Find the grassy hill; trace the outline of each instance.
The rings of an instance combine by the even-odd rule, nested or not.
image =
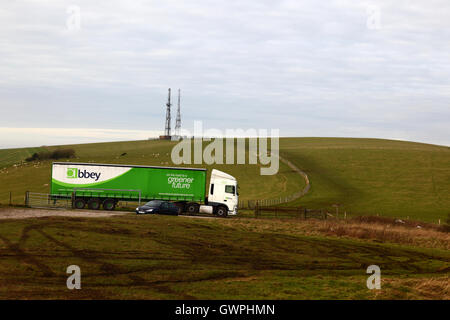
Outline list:
[[[12,191],[14,203],[23,203],[25,191],[48,193],[51,173],[51,160],[27,163],[22,161],[33,152],[45,150],[52,151],[58,147],[11,149],[0,150],[0,168],[0,203],[9,201],[9,191]],[[175,166],[171,161],[170,157],[171,151],[176,142],[155,140],[102,143],[71,145],[65,145],[64,148],[73,148],[76,153],[76,158],[69,161],[84,162],[126,164],[165,166]],[[233,175],[238,179],[240,196],[241,200],[256,199],[267,199],[286,196],[302,189],[305,184],[304,180],[288,167],[281,163],[278,174],[271,176],[260,176],[260,165],[250,165],[246,164],[238,165],[199,165],[191,164],[186,166],[208,168],[208,181],[212,167]]]
[[[34,147],[36,148],[29,148],[7,149],[0,149],[0,169],[6,168],[12,165],[19,163],[36,152],[44,148]]]
[[[280,143],[280,154],[308,174],[312,187],[306,196],[287,205],[301,205],[311,208],[326,208],[331,212],[335,212],[334,204],[339,204],[339,211],[352,215],[364,214],[408,218],[435,222],[445,219],[450,211],[450,148],[419,143],[373,139],[331,138],[281,138]],[[77,155],[76,161],[171,166],[170,155],[174,142],[156,140],[72,145]],[[22,202],[24,191],[48,192],[51,161],[14,165],[40,148],[0,149],[0,182],[0,202],[6,202],[9,196],[7,192],[13,191],[13,201]],[[261,176],[257,165],[204,165],[200,167],[216,168],[234,175],[239,180],[241,200],[268,199],[293,194],[304,187],[303,179],[281,162],[279,174],[272,176]],[[56,147],[46,148],[51,150]]]
[[[450,148],[446,147],[418,143],[377,139],[331,138],[292,138],[280,140],[281,154],[307,173],[311,182],[311,191],[304,197],[294,203],[310,207],[326,207],[333,213],[336,209],[331,204],[339,204],[341,214],[345,211],[352,214],[368,214],[416,219],[436,222],[445,219],[450,212]]]
[[[370,217],[341,220],[259,219],[247,218],[243,215],[227,219],[137,215],[131,213],[108,218],[50,217],[23,219],[2,219],[0,225],[0,299],[303,299],[449,299],[450,241],[448,232],[433,224],[408,222],[404,224],[395,223],[393,219]],[[437,222],[436,218],[446,218],[449,209],[450,161],[449,148],[408,142],[367,139],[289,138],[280,140],[281,155],[308,174],[312,189],[306,196],[288,204],[330,209],[334,213],[333,204],[340,203],[340,210],[353,214],[376,214]],[[73,145],[77,155],[75,161],[161,165],[171,165],[169,155],[174,143],[163,141],[134,141],[126,142]],[[38,149],[1,150],[0,196],[13,189],[15,202],[20,202],[26,190],[48,192],[51,161],[23,164],[22,159]],[[280,172],[273,176],[260,176],[258,165],[216,165],[203,167],[220,169],[237,177],[241,187],[240,194],[243,199],[261,199],[292,194],[304,188],[304,181],[291,169],[280,163]],[[82,273],[82,290],[68,290],[66,268],[73,264],[80,266]],[[373,264],[380,266],[382,273],[382,290],[368,290],[366,268]],[[3,211],[24,210],[33,212],[40,209],[0,208],[0,219]]]

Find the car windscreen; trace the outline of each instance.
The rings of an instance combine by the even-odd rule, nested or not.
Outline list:
[[[151,207],[159,207],[162,202],[163,201],[153,200],[148,202],[144,205]]]

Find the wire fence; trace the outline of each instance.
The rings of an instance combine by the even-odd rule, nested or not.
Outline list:
[[[25,205],[29,207],[35,208],[56,209],[67,209],[72,208],[72,199],[64,198],[60,197],[56,197],[46,193],[42,193],[26,192],[25,197]]]
[[[290,161],[280,156],[279,159],[294,171],[301,176],[302,176],[305,181],[305,187],[301,190],[287,196],[276,197],[267,199],[253,200],[247,200],[239,201],[238,207],[241,209],[253,209],[258,206],[259,207],[267,207],[274,206],[291,202],[305,195],[309,192],[311,185],[308,177],[306,173],[301,170]]]
[[[260,207],[257,205],[254,209],[254,218],[286,218],[309,219],[318,219],[323,220],[328,218],[328,215],[326,211],[322,209],[309,209],[302,207]]]

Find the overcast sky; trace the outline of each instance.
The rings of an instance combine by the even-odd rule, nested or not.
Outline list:
[[[450,0],[410,1],[302,1],[298,0],[210,1],[83,1],[3,1],[0,11],[0,147],[31,146],[96,141],[140,139],[163,132],[167,88],[182,89],[182,124],[185,129],[193,129],[194,120],[202,120],[205,128],[280,129],[281,136],[333,136],[389,138],[450,145]]]

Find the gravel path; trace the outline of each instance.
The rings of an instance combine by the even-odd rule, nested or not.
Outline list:
[[[128,214],[130,212],[116,211],[112,212],[106,211],[100,211],[78,210],[62,210],[56,209],[48,210],[50,209],[20,208],[0,208],[0,219],[22,219],[44,217],[52,216],[77,217],[89,217],[93,218],[104,217],[109,217]]]

